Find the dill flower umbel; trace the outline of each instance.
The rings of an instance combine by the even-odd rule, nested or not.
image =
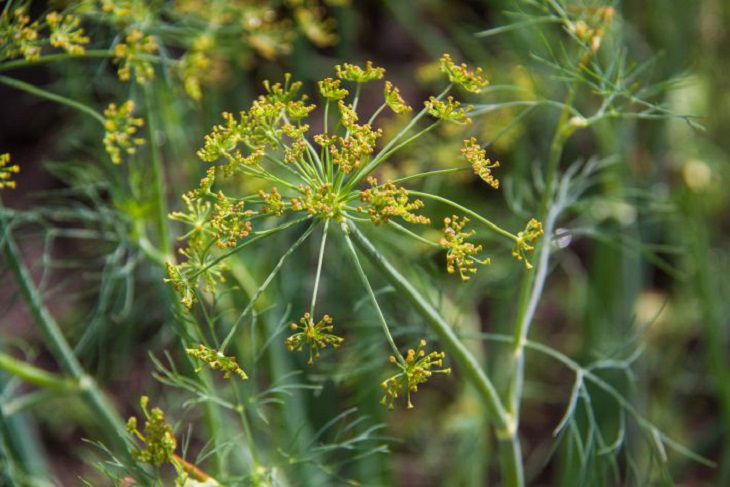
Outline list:
[[[541,223],[535,219],[531,219],[527,224],[524,230],[518,233],[515,245],[512,251],[512,256],[519,261],[523,261],[528,270],[532,269],[532,265],[527,258],[526,253],[534,250],[534,246],[532,244],[537,241],[539,237],[543,235],[543,228]]]
[[[138,83],[143,84],[154,78],[154,68],[152,63],[145,57],[156,53],[158,48],[157,44],[153,37],[149,35],[145,36],[140,30],[132,29],[126,37],[124,42],[116,45],[114,51],[114,62],[119,65],[118,74],[119,79],[123,81],[129,81],[133,75]]]
[[[156,407],[148,411],[149,397],[143,395],[140,400],[140,404],[144,417],[145,423],[142,432],[138,428],[137,417],[131,416],[127,423],[127,431],[138,439],[144,444],[143,448],[135,447],[132,451],[133,458],[141,463],[159,466],[172,462],[177,444],[171,425],[166,421],[165,414],[161,409]]]
[[[90,41],[89,37],[85,36],[83,29],[79,27],[80,23],[80,19],[73,15],[63,15],[54,11],[46,15],[46,22],[50,30],[50,42],[53,47],[61,48],[70,54],[81,55],[85,53],[84,45],[88,44]]]
[[[372,81],[382,79],[385,73],[384,68],[379,67],[375,67],[371,61],[367,61],[365,68],[355,65],[346,63],[341,65],[336,65],[335,68],[337,77],[343,80],[358,83],[363,83]]]
[[[330,101],[338,101],[344,99],[349,94],[348,90],[340,87],[341,81],[340,79],[326,78],[318,82],[319,91],[322,97]]]
[[[495,189],[499,189],[499,181],[492,173],[492,169],[498,168],[500,165],[498,161],[492,162],[486,156],[486,151],[477,142],[473,137],[464,141],[464,145],[461,152],[467,162],[471,164],[474,174],[479,176],[483,180],[490,186]]]
[[[444,54],[440,60],[441,71],[446,74],[450,81],[468,91],[474,93],[481,93],[484,88],[489,85],[489,81],[484,77],[482,68],[477,68],[474,70],[469,70],[466,64],[456,65],[449,54]]]
[[[427,343],[425,339],[421,339],[416,350],[409,349],[404,359],[404,363],[400,363],[394,355],[390,357],[389,362],[400,368],[400,372],[383,381],[381,385],[385,392],[380,404],[394,410],[396,401],[405,394],[408,409],[414,408],[410,394],[418,392],[418,386],[428,381],[433,374],[451,374],[451,368],[442,368],[445,353],[434,351],[427,354],[425,350]]]
[[[25,8],[20,7],[14,10],[4,9],[0,16],[0,58],[13,59],[21,56],[30,62],[40,58],[42,40],[39,34],[40,26],[38,21],[31,22],[30,18],[26,13]]]
[[[123,154],[132,155],[136,153],[137,147],[144,144],[144,139],[140,138],[134,137],[138,129],[144,125],[144,120],[141,118],[136,118],[132,116],[134,111],[135,105],[133,101],[129,100],[118,107],[115,103],[111,103],[104,112],[105,122],[105,135],[103,141],[104,146],[111,159],[114,164],[121,164]]]
[[[9,165],[11,161],[11,157],[9,153],[0,154],[0,189],[14,189],[16,186],[16,182],[11,179],[13,175],[19,173],[20,168],[17,164]]]
[[[478,271],[474,263],[485,265],[491,264],[490,258],[479,260],[474,256],[482,251],[482,246],[473,244],[465,240],[475,234],[474,229],[468,232],[462,231],[469,221],[466,217],[461,218],[455,214],[454,216],[445,218],[444,223],[443,236],[439,242],[442,248],[446,249],[447,271],[452,274],[458,270],[460,276],[463,281],[467,281],[471,278],[470,274],[474,274]]]
[[[302,351],[305,346],[309,348],[309,354],[308,365],[312,366],[315,359],[320,358],[320,350],[325,348],[331,346],[335,349],[339,348],[344,339],[331,333],[334,329],[333,320],[329,315],[324,315],[320,321],[315,324],[309,313],[305,313],[298,323],[291,323],[290,327],[295,333],[288,337],[285,341],[285,345],[289,351]]]
[[[223,355],[221,352],[212,349],[200,343],[197,348],[190,349],[186,349],[186,353],[190,356],[199,360],[209,366],[211,369],[223,372],[224,379],[228,379],[233,375],[238,375],[243,381],[249,378],[238,364],[235,357]]]
[[[407,222],[415,224],[430,224],[430,219],[422,215],[418,215],[412,212],[421,209],[424,205],[422,201],[418,199],[410,201],[406,188],[398,187],[390,182],[379,186],[376,178],[372,177],[368,179],[371,188],[362,191],[360,197],[363,202],[368,204],[367,211],[372,222],[377,225],[388,222],[392,218],[400,217]]]
[[[384,93],[385,103],[394,113],[399,114],[412,111],[412,107],[407,104],[401,96],[398,88],[393,85],[390,81],[385,81]]]
[[[461,103],[455,100],[452,96],[448,96],[446,101],[439,100],[432,96],[429,100],[425,101],[424,104],[429,114],[434,117],[442,120],[452,122],[457,124],[464,125],[471,123],[471,120],[468,116],[467,112],[471,110],[471,106],[462,107]]]

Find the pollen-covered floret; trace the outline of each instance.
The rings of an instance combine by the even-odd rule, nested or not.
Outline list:
[[[540,236],[544,233],[542,225],[540,222],[533,218],[527,224],[524,230],[518,233],[516,242],[511,254],[519,261],[523,261],[528,270],[532,269],[532,265],[529,261],[526,254],[534,250],[534,244]]]
[[[449,54],[443,54],[440,60],[440,64],[442,72],[447,75],[451,82],[460,86],[467,91],[474,93],[480,93],[485,87],[489,85],[489,81],[484,77],[482,69],[478,67],[474,70],[469,70],[466,64],[456,65]]]
[[[475,264],[489,265],[491,259],[479,259],[475,257],[482,249],[482,245],[474,245],[466,240],[471,237],[476,233],[472,230],[465,233],[464,228],[469,221],[466,217],[461,218],[455,215],[454,216],[445,218],[444,223],[443,235],[440,241],[441,247],[447,250],[446,258],[447,264],[447,272],[452,273],[458,271],[462,280],[466,281],[470,279],[472,274],[476,273],[477,269]]]
[[[118,107],[115,103],[111,103],[104,112],[105,122],[105,135],[103,141],[104,146],[111,159],[114,164],[121,164],[123,154],[132,155],[136,153],[136,147],[144,144],[144,139],[140,138],[134,137],[138,129],[144,125],[144,119],[133,117],[135,105],[133,101],[129,100]]]
[[[336,65],[335,68],[337,77],[343,80],[352,82],[361,83],[382,79],[385,73],[385,69],[380,67],[375,67],[371,61],[367,61],[365,68],[359,67],[361,66],[346,63],[341,65]]]
[[[418,199],[410,201],[407,189],[397,186],[391,182],[379,186],[376,178],[371,177],[367,180],[372,187],[361,192],[360,197],[361,201],[367,204],[366,207],[372,222],[377,225],[388,222],[392,218],[400,217],[407,222],[415,224],[430,224],[430,219],[422,215],[413,214],[413,211],[421,209],[424,205],[422,201]]]
[[[263,190],[259,190],[259,196],[264,204],[259,211],[260,214],[269,214],[279,216],[283,215],[286,209],[286,205],[283,201],[276,187],[272,187],[270,194]]]
[[[386,81],[384,89],[384,98],[387,105],[394,113],[398,114],[410,112],[412,109],[401,96],[398,88],[393,85],[390,81]]]
[[[0,44],[2,47],[0,54],[0,59],[4,58],[11,59],[22,56],[29,61],[34,61],[40,58],[41,52],[41,40],[39,34],[40,25],[37,21],[30,22],[30,18],[26,13],[25,8],[20,7],[11,12],[9,9],[4,9],[0,16]]]
[[[490,186],[495,189],[499,189],[499,181],[492,173],[492,169],[498,168],[500,165],[498,161],[492,162],[486,155],[486,151],[477,143],[476,138],[472,138],[465,140],[461,152],[467,162],[471,164],[474,174],[479,176],[483,180]]]
[[[84,46],[90,42],[90,38],[84,35],[84,30],[80,27],[80,19],[72,15],[63,15],[54,11],[46,15],[46,22],[50,30],[50,34],[49,41],[53,47],[61,48],[67,52],[74,55],[80,55],[84,54],[85,50]]]
[[[389,362],[400,368],[400,372],[383,381],[381,385],[385,392],[380,404],[394,410],[396,401],[405,394],[408,409],[414,408],[410,394],[418,391],[418,386],[428,381],[433,374],[450,374],[451,368],[442,368],[445,353],[436,351],[426,354],[425,349],[427,344],[425,339],[421,339],[416,350],[409,349],[404,359],[405,364],[400,362],[392,355]]]
[[[315,359],[320,358],[320,350],[325,348],[331,346],[335,349],[339,348],[344,339],[331,333],[334,327],[332,318],[328,315],[324,315],[321,320],[315,324],[309,313],[305,313],[298,323],[291,323],[290,327],[295,333],[288,337],[284,343],[289,351],[302,351],[306,345],[309,349],[309,354],[308,365],[313,365]]]
[[[190,356],[208,365],[212,370],[221,371],[225,379],[229,379],[233,375],[238,375],[243,381],[249,378],[238,364],[234,356],[224,356],[221,352],[212,349],[200,343],[197,348],[192,348],[186,349],[186,353]]]
[[[313,190],[310,186],[301,185],[298,190],[302,195],[291,199],[290,203],[292,211],[306,211],[310,216],[317,217],[324,220],[333,220],[339,222],[344,218],[345,203],[334,190],[331,183],[324,183]]]
[[[134,29],[126,36],[125,41],[116,45],[114,51],[114,62],[119,65],[118,72],[119,79],[123,81],[129,81],[133,75],[138,83],[143,84],[154,78],[154,69],[152,63],[145,57],[155,54],[158,48],[157,44],[153,37],[149,35],[145,36],[140,30]]]
[[[135,447],[132,451],[133,458],[139,462],[157,466],[172,462],[177,443],[171,425],[166,421],[165,414],[161,409],[156,407],[149,411],[148,407],[149,399],[146,395],[140,398],[140,406],[144,415],[145,424],[142,433],[138,428],[137,417],[131,416],[127,423],[127,431],[136,437],[144,444],[143,448]]]
[[[11,179],[13,175],[19,173],[20,167],[16,164],[10,165],[11,157],[9,153],[0,154],[0,189],[14,189],[16,186],[16,182]]]
[[[344,99],[349,94],[348,90],[340,87],[341,83],[340,79],[325,78],[325,79],[318,82],[319,91],[323,98],[332,101],[338,101]]]
[[[244,210],[244,201],[233,201],[224,195],[222,191],[219,191],[210,217],[210,226],[213,232],[218,248],[222,249],[235,247],[239,240],[246,238],[252,232],[252,224],[249,219],[255,214],[250,210]]]
[[[214,77],[212,65],[211,53],[214,47],[214,38],[209,35],[200,35],[193,43],[191,48],[180,60],[178,67],[178,71],[179,75],[182,80],[185,91],[193,100],[199,101],[202,97],[202,85],[211,81]]]
[[[461,103],[455,100],[452,96],[448,96],[446,101],[439,100],[432,96],[424,103],[424,104],[429,114],[434,117],[445,121],[449,121],[457,124],[464,125],[471,123],[471,118],[469,118],[467,112],[471,110],[471,106],[462,107]]]

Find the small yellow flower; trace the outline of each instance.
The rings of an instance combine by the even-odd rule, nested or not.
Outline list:
[[[471,120],[466,113],[472,109],[470,105],[463,108],[460,102],[456,101],[452,96],[449,96],[446,101],[439,100],[432,96],[424,103],[424,104],[429,114],[436,118],[462,125],[470,124]]]
[[[455,215],[454,216],[445,218],[444,223],[443,236],[440,241],[441,247],[447,250],[446,261],[447,259],[447,271],[452,274],[458,270],[460,276],[463,281],[467,281],[471,278],[470,274],[475,274],[477,270],[475,263],[486,265],[491,263],[490,259],[479,260],[474,256],[482,251],[482,246],[473,244],[465,240],[475,234],[474,230],[468,232],[462,231],[469,221],[467,217],[461,218]]]
[[[367,61],[365,68],[355,65],[346,63],[342,65],[336,65],[335,68],[337,77],[343,80],[352,82],[361,83],[382,79],[385,73],[385,69],[380,67],[375,67],[371,61]]]
[[[410,112],[412,109],[404,100],[401,96],[398,88],[393,85],[390,81],[385,81],[384,93],[385,103],[394,113],[398,114]]]
[[[407,222],[415,224],[430,224],[430,219],[422,215],[417,215],[412,212],[421,208],[425,205],[418,199],[409,201],[408,191],[404,188],[398,187],[391,182],[379,186],[375,177],[369,177],[368,181],[372,188],[362,191],[360,197],[361,201],[368,204],[367,208],[371,221],[377,225],[388,222],[392,218],[400,217]]]
[[[146,395],[140,398],[140,406],[144,415],[145,422],[143,432],[139,431],[136,417],[130,417],[127,423],[127,431],[136,437],[144,444],[144,448],[133,448],[132,457],[139,462],[157,466],[172,462],[177,444],[171,425],[166,421],[165,414],[160,408],[153,408],[150,412],[148,409],[149,399]]]
[[[213,76],[212,65],[212,61],[210,55],[214,47],[213,38],[208,35],[202,35],[193,42],[192,48],[180,59],[178,67],[178,72],[182,80],[185,91],[193,100],[198,101],[202,98],[202,85],[211,81]]]
[[[67,52],[74,55],[82,55],[85,51],[84,45],[89,44],[90,38],[84,35],[84,30],[79,27],[81,21],[78,17],[71,15],[62,15],[54,11],[46,15],[46,21],[50,30],[50,42],[53,47],[61,48]]]
[[[473,93],[480,93],[485,87],[489,85],[489,81],[484,77],[482,68],[477,68],[474,70],[469,70],[466,64],[456,65],[449,54],[443,54],[440,60],[441,71],[446,74],[451,82],[460,86],[466,90]]]
[[[325,78],[325,79],[318,82],[318,85],[320,93],[325,99],[332,101],[336,101],[344,99],[349,94],[348,90],[340,87],[341,81],[340,79]]]
[[[197,349],[185,349],[188,355],[201,361],[208,365],[211,369],[223,372],[224,379],[228,379],[234,374],[238,376],[243,380],[249,379],[248,377],[238,364],[235,357],[223,355],[221,352],[212,349],[200,343]]]
[[[276,187],[272,187],[271,193],[267,193],[263,190],[259,190],[259,195],[264,204],[258,212],[262,214],[270,214],[278,216],[283,215],[286,209],[286,205],[282,200],[281,196]]]
[[[114,62],[119,64],[118,73],[119,79],[123,81],[129,81],[133,75],[138,83],[143,84],[154,78],[154,69],[152,63],[144,57],[155,54],[158,48],[157,44],[152,36],[145,36],[140,30],[134,29],[126,36],[125,42],[116,45],[114,51]]]
[[[30,18],[26,13],[25,8],[21,7],[14,10],[11,15],[6,8],[0,15],[0,44],[4,48],[1,56],[7,59],[12,59],[21,56],[30,61],[34,61],[39,59],[41,54],[41,40],[39,34],[40,25],[37,21],[30,22]]]
[[[527,224],[524,230],[518,233],[516,242],[511,255],[519,261],[523,261],[527,270],[534,268],[528,260],[526,254],[535,250],[533,245],[544,232],[542,225],[540,222],[533,218]]]
[[[443,368],[444,352],[425,352],[426,340],[421,339],[416,350],[409,349],[406,355],[404,364],[399,362],[393,355],[388,361],[401,369],[401,371],[382,382],[381,386],[385,392],[380,404],[394,410],[395,402],[405,393],[407,401],[407,408],[414,408],[410,394],[418,391],[418,386],[428,381],[433,374],[451,374],[451,368]]]
[[[19,173],[20,167],[16,164],[10,165],[11,157],[9,153],[0,154],[0,189],[14,189],[16,186],[16,182],[12,180],[13,174]]]
[[[140,118],[136,118],[132,117],[135,106],[134,102],[130,100],[117,107],[116,103],[111,103],[104,112],[105,122],[105,135],[103,141],[104,146],[111,159],[114,164],[122,164],[122,153],[130,155],[135,154],[137,146],[144,145],[144,139],[134,137],[138,129],[144,125],[144,120]]]
[[[332,32],[335,26],[334,19],[324,17],[323,9],[316,8],[316,6],[312,6],[308,8],[300,7],[294,10],[294,17],[304,35],[318,47],[325,47],[333,45],[337,42],[338,37]]]
[[[461,152],[467,162],[471,164],[475,175],[477,175],[490,186],[495,189],[499,189],[499,180],[492,175],[492,170],[501,166],[497,160],[493,164],[490,159],[486,158],[486,151],[477,143],[476,139],[472,137],[464,142]]]
[[[305,313],[300,320],[299,324],[293,323],[289,326],[295,333],[286,339],[285,344],[289,351],[300,351],[307,345],[309,349],[309,356],[308,365],[313,366],[314,360],[320,358],[320,349],[325,349],[328,345],[336,349],[340,346],[344,339],[331,333],[333,330],[333,319],[328,315],[324,315],[320,321],[315,324],[309,313]]]

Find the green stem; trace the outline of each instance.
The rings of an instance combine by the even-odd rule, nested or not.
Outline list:
[[[88,50],[83,54],[80,55],[76,54],[62,53],[44,55],[39,59],[31,61],[24,59],[20,59],[7,62],[0,64],[0,72],[11,71],[9,70],[31,67],[69,60],[81,60],[91,58],[110,58],[114,57],[114,52],[107,50]],[[153,62],[164,62],[166,61],[157,56],[149,55],[141,55],[139,54],[134,57],[136,58]],[[168,60],[165,62],[171,62]]]
[[[319,252],[317,269],[316,274],[312,296],[310,308],[310,315],[313,320],[315,319],[315,309],[321,274],[323,264],[324,254],[326,243],[327,238],[328,228],[330,220],[326,220],[324,225],[322,238]]]
[[[152,174],[154,190],[154,196],[156,200],[157,214],[157,224],[159,236],[159,243],[161,248],[162,254],[166,256],[166,260],[172,260],[173,250],[168,229],[168,209],[166,199],[166,185],[163,164],[161,159],[157,135],[158,131],[158,127],[157,112],[153,106],[151,87],[146,86],[144,90],[145,99],[148,122],[148,135],[150,142],[150,152],[152,165]]]
[[[503,229],[477,213],[451,200],[440,196],[413,190],[408,190],[408,193],[418,196],[434,200],[451,206],[466,214],[467,214],[484,224],[493,231],[498,234],[515,241],[517,240],[517,236]]]
[[[16,377],[29,384],[49,390],[63,392],[71,392],[78,388],[78,384],[34,366],[5,353],[0,352],[0,370]]]
[[[278,262],[262,284],[258,288],[252,296],[248,304],[232,327],[228,334],[222,343],[219,351],[223,354],[229,345],[242,321],[251,311],[254,307],[258,299],[281,269],[287,259],[309,236],[317,225],[313,223],[298,239],[280,258]]]
[[[15,79],[0,75],[0,83],[4,84],[11,87],[31,94],[38,97],[43,98],[56,103],[67,106],[86,114],[93,118],[102,125],[105,125],[105,120],[103,116],[91,107],[76,101],[54,93],[47,91],[25,82]]]
[[[513,420],[505,409],[492,382],[487,376],[479,363],[458,337],[451,327],[426,299],[373,245],[357,228],[351,221],[346,228],[360,250],[367,256],[371,263],[391,284],[401,296],[411,303],[433,332],[437,334],[444,345],[455,359],[466,378],[478,391],[489,416],[497,431],[498,436],[503,437],[510,434],[514,428]]]
[[[453,173],[462,172],[471,169],[471,165],[467,167],[463,167],[447,169],[429,171],[399,178],[392,181],[394,184],[398,184],[416,179],[439,175],[451,174]]]
[[[390,332],[387,322],[377,301],[375,294],[363,269],[349,235],[349,230],[346,224],[343,223],[342,229],[356,269],[361,279],[376,310],[380,322],[389,345],[399,363],[403,366],[407,366],[405,360],[398,349]],[[354,224],[350,228],[355,229]]]
[[[507,406],[509,415],[514,418],[515,426],[511,437],[504,438],[500,445],[503,450],[500,455],[503,470],[510,470],[515,462],[510,459],[515,455],[521,456],[519,441],[519,419],[524,379],[525,344],[546,280],[550,254],[550,244],[557,214],[550,211],[550,204],[552,200],[564,145],[572,130],[569,124],[569,119],[574,92],[571,87],[554,133],[548,156],[545,188],[541,199],[538,218],[544,221],[544,236],[537,246],[539,257],[537,268],[532,272],[526,272],[523,277],[520,289],[518,309],[514,331],[514,343],[508,366]],[[523,485],[525,478],[521,478],[521,483],[515,485]]]
[[[346,192],[351,190],[377,167],[393,146],[404,136],[409,132],[412,127],[418,123],[427,113],[427,109],[423,108],[397,135],[386,144],[376,157],[371,161],[360,171],[353,175],[353,177],[348,180],[348,184],[344,187]],[[453,85],[449,84],[446,89],[441,92],[435,99],[439,100],[446,96],[451,89]]]

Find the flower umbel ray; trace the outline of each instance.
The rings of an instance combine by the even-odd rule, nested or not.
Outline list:
[[[412,409],[414,406],[411,400],[411,393],[418,392],[418,386],[428,381],[433,374],[451,374],[451,368],[442,368],[445,353],[436,351],[426,353],[425,348],[427,344],[426,339],[421,339],[416,350],[410,348],[405,357],[405,363],[400,363],[393,355],[389,359],[390,363],[400,368],[400,372],[383,381],[381,385],[385,392],[380,403],[393,410],[397,401],[402,395],[406,395],[407,408]]]

